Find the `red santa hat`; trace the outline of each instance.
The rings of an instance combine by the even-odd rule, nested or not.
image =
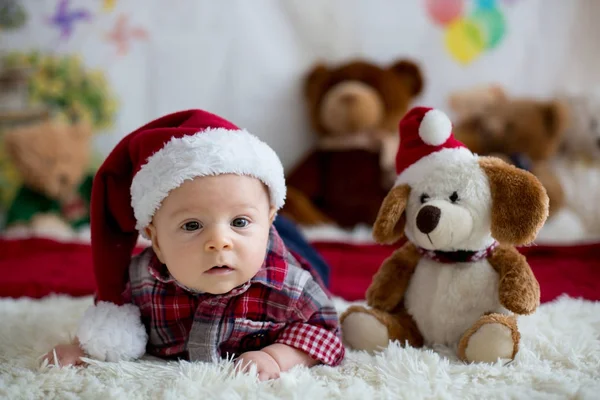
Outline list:
[[[248,132],[213,114],[199,110],[189,110],[171,114],[155,120],[131,133],[121,140],[96,173],[93,184],[91,206],[91,232],[93,263],[97,286],[96,304],[86,310],[77,330],[77,337],[81,346],[87,354],[97,359],[111,361],[134,359],[144,354],[148,337],[136,306],[124,303],[122,296],[126,285],[127,272],[139,234],[151,221],[153,216],[166,196],[186,180],[201,176],[211,176],[230,173],[255,177],[268,187],[271,203],[277,210],[283,206],[286,192],[283,167],[276,153],[266,144]]]
[[[396,158],[396,171],[397,175],[396,184],[413,184],[419,182],[428,174],[439,167],[452,163],[474,159],[475,155],[468,150],[462,143],[455,139],[452,130],[452,124],[447,115],[440,110],[426,107],[414,107],[404,116],[399,125],[400,143]]]
[[[138,235],[152,220],[153,216],[169,192],[178,187],[186,180],[201,176],[209,176],[229,173],[256,177],[268,187],[271,203],[277,210],[283,206],[286,192],[283,166],[275,152],[266,144],[253,135],[218,116],[201,110],[188,110],[167,115],[155,120],[127,135],[109,155],[95,176],[92,193],[91,208],[91,234],[94,269],[97,283],[97,300],[122,304],[121,294],[125,286],[126,273]]]

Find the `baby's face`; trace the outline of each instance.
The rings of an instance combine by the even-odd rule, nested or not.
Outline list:
[[[257,178],[227,174],[211,177],[200,177],[187,181],[168,195],[155,215],[152,223],[147,229],[157,255],[178,282],[188,288],[214,294],[226,293],[251,279],[261,267],[265,258],[269,232],[276,210],[270,206],[268,190]]]

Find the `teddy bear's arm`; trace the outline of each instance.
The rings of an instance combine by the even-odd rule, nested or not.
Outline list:
[[[509,310],[517,314],[524,315],[533,313],[540,304],[540,289],[539,284],[524,256],[517,251],[513,246],[504,245],[500,245],[488,260],[493,268],[499,273],[499,296],[501,304]]]
[[[50,199],[31,189],[26,186],[22,186],[12,202],[6,217],[6,225],[8,226],[19,223],[29,224],[36,214],[52,212],[58,212],[59,208],[58,204]]]
[[[286,180],[288,185],[293,187],[304,193],[306,197],[313,201],[321,196],[322,190],[322,164],[319,151],[313,151],[302,160],[292,169],[286,174]]]
[[[388,258],[384,262],[379,270],[375,275],[372,282],[367,291],[366,295],[368,306],[385,311],[392,311],[402,300],[411,277],[420,259],[420,255],[413,244],[408,242],[403,246],[397,250]]]

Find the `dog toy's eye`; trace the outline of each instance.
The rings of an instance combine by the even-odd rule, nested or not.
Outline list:
[[[454,202],[458,201],[459,197],[457,192],[455,192],[457,191],[453,192],[451,196],[449,198],[452,203],[456,203]]]
[[[420,199],[421,203],[424,203],[429,200],[429,195],[425,193],[423,193],[422,195],[421,193]]]

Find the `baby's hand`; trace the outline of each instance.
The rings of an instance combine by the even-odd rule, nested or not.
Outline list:
[[[85,355],[84,351],[80,347],[78,343],[71,344],[62,344],[55,347],[54,349],[47,353],[44,359],[47,359],[49,364],[53,364],[61,367],[68,366],[72,365],[79,366],[84,364],[80,357],[84,357]]]
[[[261,351],[252,351],[243,353],[236,359],[236,365],[241,363],[242,372],[248,369],[251,363],[256,364],[258,376],[261,381],[278,378],[281,371],[279,365],[272,356],[265,352]]]

